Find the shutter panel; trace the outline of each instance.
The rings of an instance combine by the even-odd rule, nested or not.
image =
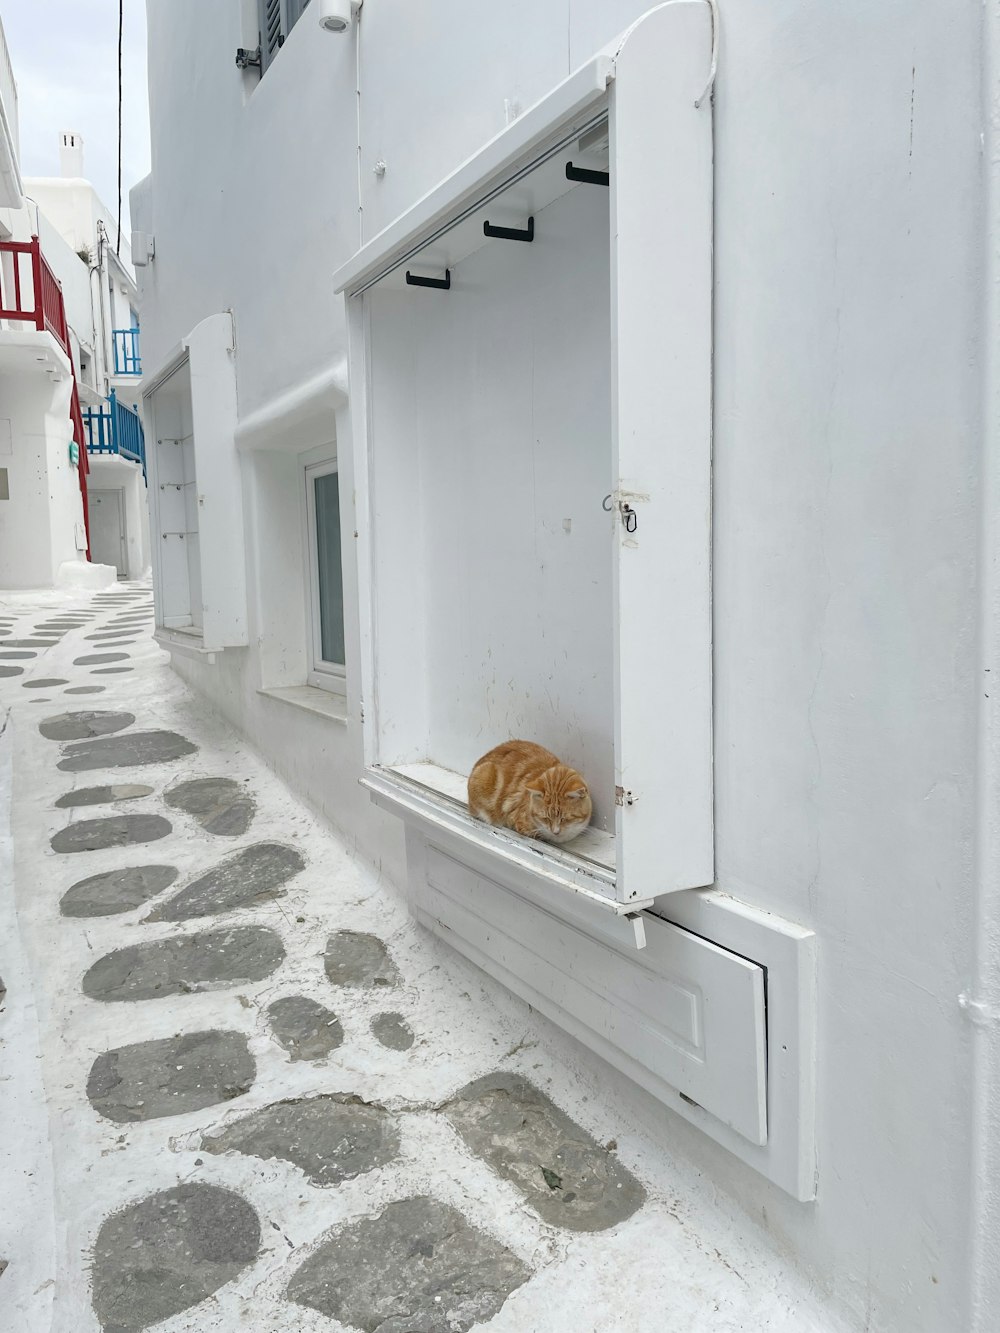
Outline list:
[[[710,10],[699,4],[665,4],[649,12],[619,50],[611,96],[611,191],[614,447],[612,478],[620,508],[614,552],[616,571],[615,673],[618,895],[620,901],[644,899],[713,882],[711,530],[712,345],[712,105],[694,106],[712,46]],[[651,726],[648,700],[656,694],[656,724]]]
[[[284,33],[282,19],[282,0],[258,0],[259,10],[259,27],[261,58],[261,72],[263,73],[284,41]]]
[[[242,469],[235,443],[235,430],[238,416],[233,322],[230,313],[220,313],[204,319],[185,339],[189,352],[192,422],[200,554],[203,648],[210,650],[248,644],[246,580],[246,551],[244,542]]]

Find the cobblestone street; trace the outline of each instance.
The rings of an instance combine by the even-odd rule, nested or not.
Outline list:
[[[5,594],[0,603],[0,963],[2,975],[0,1113],[8,1190],[0,1222],[0,1305],[5,1333],[255,1330],[261,1333],[453,1333],[486,1326],[494,1333],[702,1333],[807,1333],[830,1328],[789,1275],[779,1269],[691,1169],[667,1167],[649,1126],[622,1122],[612,1078],[599,1079],[563,1037],[416,927],[399,892],[357,859],[174,674],[152,638],[152,597],[147,585],[123,584],[102,593]]]

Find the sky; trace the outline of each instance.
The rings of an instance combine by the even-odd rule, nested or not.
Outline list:
[[[0,12],[18,90],[22,176],[59,175],[59,134],[64,130],[78,131],[84,139],[84,172],[113,215],[117,213],[117,80],[118,0],[0,0]],[[145,0],[123,0],[123,230],[128,230],[128,190],[149,171],[149,137],[147,104]]]

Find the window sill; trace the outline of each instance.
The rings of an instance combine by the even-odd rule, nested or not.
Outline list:
[[[443,841],[446,849],[464,864],[486,875],[501,879],[505,868],[522,887],[531,883],[545,895],[548,889],[557,889],[560,897],[567,890],[613,916],[635,918],[654,903],[653,898],[620,902],[615,896],[615,874],[607,866],[572,855],[567,849],[528,839],[472,818],[464,802],[443,792],[440,785],[429,786],[397,768],[368,767],[360,780],[375,803],[421,829],[424,836]],[[636,947],[642,948],[640,927],[634,926]],[[559,899],[545,898],[551,904]]]
[[[201,634],[186,628],[172,629],[157,627],[153,635],[154,641],[169,652],[194,658],[210,665],[215,663],[218,650],[204,648]]]
[[[347,698],[309,685],[261,689],[256,692],[262,696],[279,701],[313,714],[323,716],[346,727],[348,719]]]

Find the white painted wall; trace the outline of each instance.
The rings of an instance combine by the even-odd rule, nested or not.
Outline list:
[[[14,152],[15,157],[19,159],[20,154],[19,143],[19,113],[17,85],[2,24],[0,21],[0,108],[7,125],[7,129]]]
[[[106,397],[110,385],[125,389],[124,401],[129,402],[137,381],[133,376],[115,376],[113,333],[115,329],[132,327],[131,310],[137,301],[128,234],[123,232],[119,238],[116,221],[89,181],[81,177],[27,177],[25,188],[41,215],[48,232],[62,239],[64,249],[81,263],[78,253],[85,251],[90,255],[89,291],[87,299],[87,324],[93,331],[89,339],[80,339],[96,350],[94,369],[97,390]],[[60,264],[56,274],[65,282],[71,266],[56,245],[52,250]],[[76,275],[70,275],[75,286]]]
[[[389,764],[429,760],[466,775],[481,753],[511,736],[532,736],[588,775],[595,802],[594,826],[614,831],[614,790],[611,595],[613,521],[600,504],[611,488],[609,234],[608,191],[591,189],[563,196],[538,213],[534,243],[484,246],[451,271],[463,294],[460,303],[439,292],[411,289],[380,292],[372,303],[371,393],[374,403],[375,580],[379,589],[377,637],[381,645],[379,762]],[[570,622],[575,652],[563,652]],[[577,630],[581,605],[588,607],[584,625]],[[570,343],[567,325],[581,331]]]
[[[113,248],[118,244],[117,221],[98,195],[89,181],[81,177],[28,177],[25,181],[26,192],[36,201],[73,250],[95,247],[98,221],[103,224],[108,233]],[[127,271],[131,272],[130,235],[122,231],[118,254]]]
[[[980,299],[983,257],[980,10],[918,0],[807,6],[783,0],[726,5],[716,102],[714,627],[717,886],[817,930],[819,947],[818,1200],[798,1205],[662,1109],[664,1149],[689,1156],[769,1232],[774,1244],[868,1333],[958,1333],[968,1329],[973,1182],[970,1033],[957,997],[970,985],[976,903],[976,738],[982,689],[973,664],[977,629],[983,435],[979,411],[985,351]],[[256,45],[238,7],[151,0],[148,10],[153,179],[132,195],[135,226],[155,236],[156,258],[143,274],[144,363],[152,370],[208,314],[234,311],[240,415],[253,448],[243,472],[251,646],[224,652],[212,666],[178,656],[176,663],[312,802],[394,877],[403,874],[401,831],[360,793],[354,549],[345,550],[349,694],[347,723],[308,714],[258,690],[305,680],[298,453],[349,431],[349,412],[332,373],[344,356],[343,322],[328,277],[354,250],[503,127],[511,106],[533,102],[640,13],[645,0],[519,0],[492,10],[455,0],[417,6],[394,0],[366,4],[361,23],[361,213],[357,197],[356,36],[322,36],[306,14],[261,82],[232,68],[235,46]],[[344,531],[352,532],[350,451],[340,449]],[[650,1105],[620,1087],[629,1110]],[[980,1329],[1000,1322],[987,1307]]]
[[[0,588],[53,587],[60,564],[82,558],[75,541],[83,516],[77,469],[69,460],[69,445],[72,435],[69,415],[70,381],[67,377],[55,383],[42,371],[0,369],[0,466],[8,470],[9,501],[0,501]],[[10,454],[4,453],[9,438]]]
[[[126,574],[127,579],[139,579],[150,567],[147,491],[139,465],[112,455],[90,455],[89,490],[123,489],[125,502]]]
[[[90,283],[88,267],[44,213],[37,206],[32,209],[35,232],[39,237],[43,254],[62,286],[68,324],[78,341],[93,355],[95,340],[94,320],[90,295]]]

